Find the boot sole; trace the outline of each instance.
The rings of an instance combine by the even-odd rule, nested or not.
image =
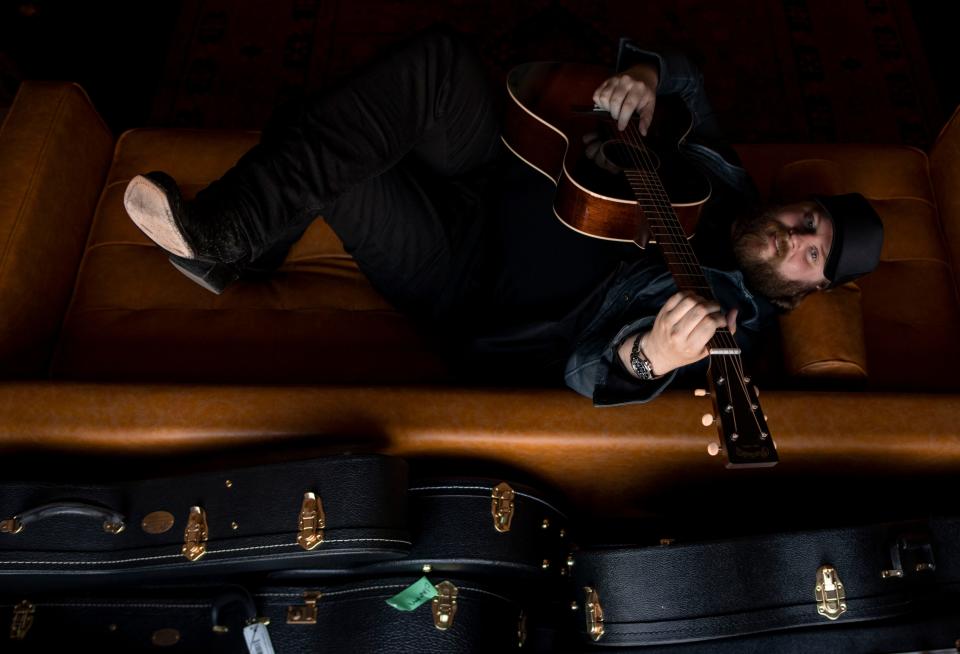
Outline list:
[[[187,242],[174,217],[170,203],[166,193],[162,188],[144,176],[138,175],[131,180],[126,189],[124,196],[124,205],[127,212],[139,229],[156,244],[171,254],[188,259],[196,258],[196,254]]]

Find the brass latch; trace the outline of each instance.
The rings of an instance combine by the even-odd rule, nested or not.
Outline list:
[[[458,588],[449,581],[443,581],[435,586],[438,594],[432,599],[432,608],[434,623],[435,627],[440,630],[446,630],[452,626],[457,609]]]
[[[286,624],[316,624],[318,616],[317,602],[323,595],[319,592],[310,592],[308,591],[303,593],[304,601],[304,606],[288,606]]]
[[[182,554],[188,561],[195,561],[201,558],[206,552],[206,544],[208,537],[208,527],[205,512],[200,506],[192,506],[187,519],[187,525],[184,532],[184,544],[182,548]]]
[[[585,611],[587,632],[593,641],[599,641],[605,633],[604,621],[602,608],[597,591],[590,587],[584,587],[585,595]]]
[[[845,600],[845,591],[836,569],[829,565],[819,567],[816,574],[815,595],[818,606],[818,613],[830,620],[836,620],[848,609]]]
[[[502,533],[510,530],[513,516],[515,508],[514,504],[515,496],[515,492],[506,482],[502,482],[492,489],[491,497],[492,501],[491,506],[491,512],[493,516],[495,530]]]
[[[10,632],[10,639],[15,640],[23,640],[33,624],[33,618],[35,611],[35,606],[27,600],[23,600],[13,608],[13,614]]]
[[[0,521],[0,533],[17,534],[23,530],[23,525],[19,520],[17,516]]]
[[[299,522],[297,543],[305,550],[311,550],[317,547],[324,539],[325,516],[321,499],[312,492],[305,492],[299,517]]]

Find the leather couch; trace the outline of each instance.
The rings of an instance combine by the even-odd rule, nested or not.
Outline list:
[[[145,475],[185,460],[213,466],[229,461],[287,456],[292,451],[369,449],[403,455],[448,472],[476,468],[529,476],[560,489],[578,510],[600,516],[666,513],[693,519],[716,517],[718,506],[802,506],[863,514],[869,506],[901,499],[911,505],[937,491],[926,482],[949,480],[960,470],[960,385],[954,377],[960,361],[960,193],[960,112],[954,115],[928,154],[906,146],[837,144],[737,146],[746,166],[767,196],[789,199],[815,192],[863,192],[884,219],[886,238],[879,270],[855,283],[812,297],[782,321],[778,346],[771,349],[761,399],[782,460],[774,469],[729,470],[705,452],[716,431],[700,425],[712,402],[687,390],[671,390],[649,405],[599,409],[566,388],[471,388],[453,385],[429,343],[366,282],[329,228],[318,219],[292,251],[279,273],[267,281],[240,283],[216,297],[183,278],[127,217],[121,203],[126,182],[136,173],[160,168],[174,175],[188,195],[216,178],[259,138],[256,132],[136,129],[114,138],[80,87],[67,83],[23,83],[0,133],[0,445],[8,473],[78,475],[101,468]]]

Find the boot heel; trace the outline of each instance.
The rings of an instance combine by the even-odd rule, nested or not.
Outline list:
[[[169,260],[172,265],[185,276],[204,288],[218,295],[222,293],[228,286],[239,278],[239,268],[234,265],[223,263],[206,262],[185,258],[170,254]]]

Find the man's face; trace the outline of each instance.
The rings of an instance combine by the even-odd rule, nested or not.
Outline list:
[[[771,298],[784,297],[828,286],[828,282],[823,273],[833,238],[833,222],[816,202],[807,201],[774,208],[753,217],[736,221],[733,232],[733,248],[739,264],[751,286]]]

